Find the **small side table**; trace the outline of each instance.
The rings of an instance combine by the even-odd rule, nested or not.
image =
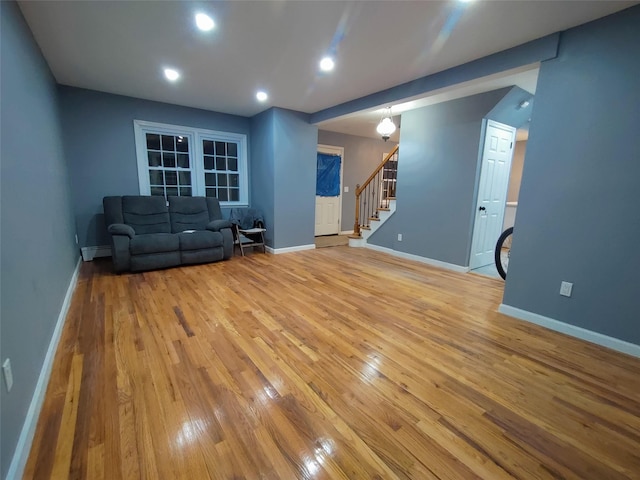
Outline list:
[[[242,256],[245,256],[244,249],[246,248],[260,246],[263,248],[263,253],[266,253],[266,248],[264,238],[264,233],[267,229],[262,228],[240,229],[238,225],[235,225],[236,233],[236,243],[240,248]],[[260,240],[254,240],[257,236]],[[248,237],[249,234],[253,239]]]

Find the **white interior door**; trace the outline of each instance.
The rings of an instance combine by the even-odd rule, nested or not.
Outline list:
[[[342,179],[344,160],[344,149],[340,147],[324,145],[318,145],[318,152],[328,154],[338,155],[341,157],[340,170],[340,195],[333,197],[326,197],[316,196],[315,223],[315,236],[338,234],[341,230],[341,226],[340,222],[341,218],[342,194]]]
[[[494,262],[494,249],[502,230],[512,156],[516,129],[490,120],[487,123],[482,157],[480,179],[477,201],[470,262],[470,269],[479,268]]]

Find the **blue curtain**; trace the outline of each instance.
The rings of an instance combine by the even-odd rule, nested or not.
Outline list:
[[[326,197],[340,196],[340,173],[341,157],[338,155],[334,155],[319,153],[317,155],[317,172],[316,195]]]

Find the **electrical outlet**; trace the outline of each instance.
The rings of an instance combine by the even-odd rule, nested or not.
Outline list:
[[[344,192],[347,193],[349,192],[349,186],[345,186],[344,188]]]
[[[573,283],[562,281],[561,284],[560,291],[560,295],[568,297],[571,297],[572,291]]]
[[[402,241],[403,236],[400,232],[397,236],[397,240],[400,241]]]
[[[12,388],[13,384],[13,378],[10,359],[8,358],[3,362],[2,366],[7,392],[10,392]]]

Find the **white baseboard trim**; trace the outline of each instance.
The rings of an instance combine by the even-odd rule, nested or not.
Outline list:
[[[104,245],[102,246],[96,246],[82,247],[81,249],[83,261],[91,261],[95,258],[102,257],[111,257],[111,247],[108,245]]]
[[[358,248],[362,248],[366,246],[367,244],[366,240],[363,238],[350,238],[349,237],[348,242],[349,247]]]
[[[24,471],[33,440],[38,420],[53,366],[53,362],[58,345],[77,283],[80,267],[82,263],[79,257],[68,287],[48,348],[38,379],[27,413],[6,478],[6,480],[22,479]]]
[[[365,243],[364,247],[392,255],[398,257],[424,263],[433,266],[461,273],[465,273],[469,272],[469,267],[466,267],[416,255],[398,251],[386,247]]]
[[[278,248],[275,249],[266,245],[266,252],[273,254],[279,254],[288,253],[306,250],[315,249],[315,244],[310,244],[306,245],[302,245],[290,247]]]
[[[354,233],[354,231],[353,229],[351,230],[340,231],[339,235],[350,235]]]
[[[622,340],[576,326],[547,317],[504,304],[500,304],[498,311],[506,315],[538,325],[542,326],[546,328],[602,346],[627,354],[640,358],[640,345],[633,344]]]

